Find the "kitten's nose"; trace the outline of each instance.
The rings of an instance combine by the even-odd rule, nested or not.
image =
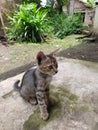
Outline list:
[[[55,70],[55,73],[58,73],[58,70]]]

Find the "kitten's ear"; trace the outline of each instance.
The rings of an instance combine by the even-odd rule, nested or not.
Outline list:
[[[58,49],[57,49],[50,53],[50,55],[55,56],[60,49],[59,47]]]
[[[38,65],[40,65],[42,60],[46,59],[46,55],[41,51],[39,52],[38,53],[36,59],[37,59]]]

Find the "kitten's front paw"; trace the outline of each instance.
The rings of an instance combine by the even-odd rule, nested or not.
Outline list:
[[[47,120],[49,117],[49,113],[47,112],[48,113],[44,112],[46,113],[41,113],[41,117],[43,120]]]
[[[34,98],[32,98],[28,101],[33,105],[37,105],[37,100]]]

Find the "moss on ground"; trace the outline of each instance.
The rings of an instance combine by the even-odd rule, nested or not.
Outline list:
[[[56,104],[53,108],[52,106],[52,110],[50,112],[50,116],[48,120],[47,121],[43,121],[40,116],[40,113],[38,109],[34,112],[35,113],[31,115],[28,120],[24,123],[23,130],[41,130],[41,128],[42,128],[47,125],[47,124],[53,120],[55,120],[55,119],[60,117],[61,113],[61,109],[59,105],[60,104]]]
[[[43,121],[40,117],[40,113],[39,110],[36,110],[29,118],[24,124],[23,126],[23,130],[41,130],[41,129],[52,121],[56,119],[61,117],[63,115],[62,111],[62,107],[63,105],[67,105],[70,106],[68,105],[73,104],[77,102],[78,98],[77,96],[73,94],[67,89],[62,86],[54,87],[56,86],[51,86],[51,93],[50,91],[51,95],[51,99],[54,103],[52,104],[49,110],[50,116],[48,120],[47,121]],[[67,102],[64,102],[64,99],[65,97],[68,98]]]
[[[89,112],[90,110],[88,106],[82,106],[81,105],[80,110],[84,112]]]
[[[47,121],[43,121],[40,116],[40,111],[38,109],[33,113],[35,114],[32,114],[29,118],[24,124],[23,126],[23,130],[41,130],[41,128],[43,128],[45,126],[50,122],[60,117],[61,115],[61,103],[59,98],[58,97],[56,98],[55,99],[56,95],[57,94],[54,94],[51,99],[54,103],[49,107],[49,111],[50,115],[48,120]]]

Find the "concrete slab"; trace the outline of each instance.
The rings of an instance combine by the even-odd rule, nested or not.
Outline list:
[[[67,105],[66,104],[66,100],[69,96],[66,98],[65,94],[63,97],[64,101],[65,100],[62,106],[62,113],[61,117],[51,121],[45,126],[38,130],[97,130],[98,128],[98,63],[89,62],[77,60],[62,58],[61,56],[59,59],[58,57],[59,67],[59,71],[57,75],[55,75],[51,84],[55,86],[55,93],[59,90],[60,92],[60,89],[66,89],[77,96],[78,97],[78,101],[73,102]],[[23,73],[21,74],[11,78],[9,78],[1,82],[0,83],[0,130],[24,130],[23,125],[34,112],[36,110],[37,106],[33,106],[30,104],[24,101],[17,92],[13,91],[13,84],[17,79],[21,79],[23,75]],[[29,127],[28,130],[32,130]],[[72,100],[73,99],[69,100],[72,101]],[[72,109],[74,108],[75,110]]]

